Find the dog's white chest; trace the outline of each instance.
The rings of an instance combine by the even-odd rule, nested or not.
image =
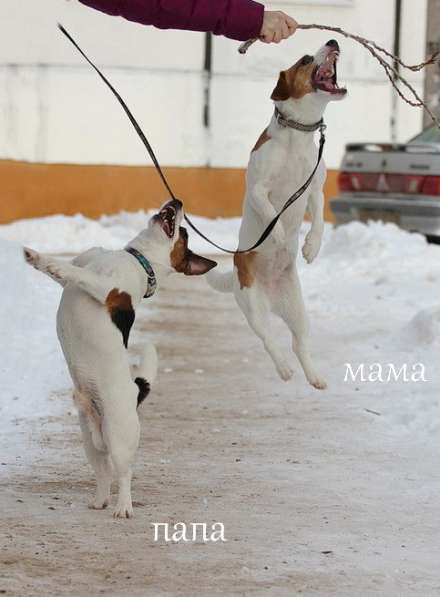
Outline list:
[[[313,151],[308,151],[305,155],[292,150],[285,153],[284,162],[277,175],[273,178],[268,198],[277,212],[281,210],[287,200],[291,198],[304,184],[312,172],[315,165]],[[282,216],[282,220],[285,226],[289,228],[300,220],[302,220],[310,190],[308,188],[303,193],[286,211]]]
[[[271,199],[273,203],[277,202],[282,204],[300,188],[304,183],[313,169],[312,159],[308,156],[295,154],[286,152],[285,160],[277,175],[273,178],[271,190]]]

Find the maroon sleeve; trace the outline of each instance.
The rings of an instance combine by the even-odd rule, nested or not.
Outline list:
[[[83,4],[111,15],[121,16],[131,21],[164,29],[180,29],[209,32],[242,41],[259,35],[261,30],[265,6],[252,0],[80,0]]]

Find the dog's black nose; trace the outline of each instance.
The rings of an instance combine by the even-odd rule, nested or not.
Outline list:
[[[326,46],[330,47],[338,51],[339,51],[339,45],[337,41],[333,39],[332,39],[327,42]]]

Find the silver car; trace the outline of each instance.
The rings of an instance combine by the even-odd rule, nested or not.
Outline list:
[[[434,124],[412,139],[406,144],[365,143],[347,145],[339,176],[339,196],[331,200],[331,209],[338,225],[355,220],[361,221],[378,220],[395,223],[409,231],[416,231],[434,239],[440,238],[440,129]]]

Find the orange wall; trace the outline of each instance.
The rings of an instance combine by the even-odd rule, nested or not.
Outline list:
[[[41,164],[5,160],[0,162],[1,205],[0,212],[0,223],[7,223],[17,219],[44,216],[59,213],[69,215],[80,213],[93,218],[123,210],[132,211],[158,206],[169,197],[153,167],[85,165]],[[181,168],[172,167],[164,169],[175,193],[183,201],[188,212],[210,217],[222,216],[227,217],[240,215],[244,188],[244,169],[204,168]],[[327,199],[336,193],[337,171],[329,171],[325,191]],[[326,204],[326,219],[331,221],[331,215]]]

